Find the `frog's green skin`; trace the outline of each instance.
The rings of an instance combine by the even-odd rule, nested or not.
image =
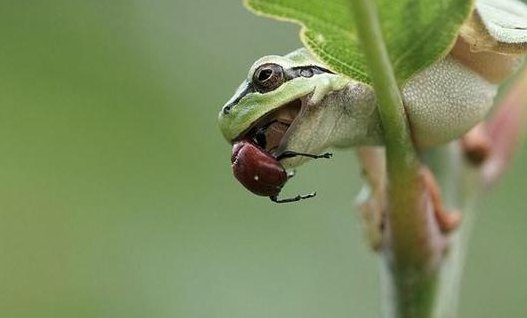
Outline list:
[[[266,63],[276,63],[286,70],[297,67],[317,65],[325,69],[325,66],[313,58],[306,49],[299,49],[285,56],[267,56],[257,60],[251,68],[247,77],[235,94],[226,104],[219,115],[219,124],[222,132],[226,139],[231,142],[238,138],[256,122],[266,114],[296,99],[302,99],[302,110],[291,126],[282,140],[279,150],[290,150],[302,152],[318,153],[329,147],[347,147],[383,144],[382,129],[376,106],[375,96],[371,87],[353,80],[343,75],[326,72],[308,77],[298,77],[287,81],[277,88],[267,93],[248,92],[247,87],[251,85],[253,74],[258,67]],[[449,55],[409,80],[402,90],[403,99],[413,134],[414,141],[419,149],[442,144],[461,136],[484,118],[491,106],[498,87]],[[299,165],[305,158],[285,159],[284,165],[288,168]]]

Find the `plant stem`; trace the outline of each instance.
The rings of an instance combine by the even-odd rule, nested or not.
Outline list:
[[[411,135],[400,92],[383,38],[375,1],[369,0],[351,0],[352,10],[358,33],[370,72],[377,98],[378,108],[383,126],[386,148],[388,183],[388,204],[384,237],[383,254],[385,262],[386,304],[386,317],[417,317],[422,318],[431,317],[433,311],[436,294],[436,282],[440,263],[445,244],[444,238],[438,229],[430,201],[419,173],[421,165],[413,146]]]

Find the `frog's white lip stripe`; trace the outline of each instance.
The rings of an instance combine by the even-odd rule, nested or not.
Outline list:
[[[327,73],[332,74],[336,74],[328,69],[327,69],[317,65],[309,65],[305,66],[301,66],[293,67],[284,71],[284,83],[299,77],[311,77],[315,75]],[[240,101],[244,97],[249,94],[258,91],[258,90],[250,80],[245,86],[238,95],[232,100],[227,103],[223,108],[223,114],[228,115],[233,107],[235,107]],[[274,88],[277,89],[278,87]]]

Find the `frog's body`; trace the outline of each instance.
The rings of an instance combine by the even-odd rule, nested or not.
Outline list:
[[[245,83],[236,95],[229,101],[220,114],[220,125],[226,138],[232,141],[240,137],[264,117],[296,99],[302,100],[302,108],[275,151],[291,150],[318,153],[329,147],[348,147],[370,145],[381,145],[383,141],[382,125],[378,116],[374,91],[370,86],[353,80],[343,75],[325,72],[307,78],[301,76],[289,80],[273,91],[261,93],[257,91],[248,92],[247,87],[253,86],[254,72],[260,67],[274,62],[279,65],[286,71],[304,66],[326,67],[311,56],[306,49],[300,49],[283,57],[269,56],[261,59],[254,64]],[[461,58],[452,53],[413,77],[402,87],[402,96],[412,132],[415,145],[419,148],[424,148],[439,145],[460,137],[485,117],[492,105],[497,91],[497,80],[468,66]],[[296,158],[285,161],[285,167],[296,166],[306,159]]]

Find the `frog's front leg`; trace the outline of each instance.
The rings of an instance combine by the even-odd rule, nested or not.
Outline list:
[[[356,153],[362,172],[365,183],[357,199],[357,203],[364,223],[367,238],[371,246],[375,251],[382,247],[383,230],[387,205],[387,181],[385,151],[383,147],[358,147]],[[439,228],[443,233],[448,233],[457,228],[461,220],[461,216],[458,210],[447,211],[443,204],[440,187],[436,181],[435,177],[429,168],[423,165],[420,169],[420,176],[424,188],[430,199],[434,213],[435,218]]]

